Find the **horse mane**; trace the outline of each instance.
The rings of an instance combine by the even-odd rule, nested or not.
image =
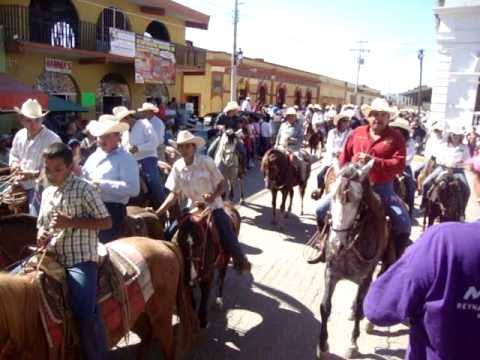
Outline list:
[[[7,337],[1,342],[9,340],[14,344],[15,350],[20,351],[31,349],[34,343],[38,342],[37,335],[40,327],[39,306],[39,296],[36,282],[32,283],[31,277],[27,276],[12,275],[5,273],[0,273],[0,334]],[[0,345],[4,346],[5,342]]]
[[[33,221],[35,224],[36,222],[36,217],[32,216],[28,214],[12,214],[14,215],[9,215],[0,217],[0,226],[5,225],[15,225],[19,226],[24,225],[31,225]]]
[[[275,162],[279,162],[280,168],[283,169],[287,170],[288,168],[288,159],[286,155],[282,152],[280,150],[274,149],[270,149],[265,154],[262,160],[261,166],[261,170],[264,174],[267,169],[270,163]]]

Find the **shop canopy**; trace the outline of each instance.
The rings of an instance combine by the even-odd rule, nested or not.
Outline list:
[[[48,95],[25,84],[24,84],[5,74],[0,73],[0,111],[13,111],[14,107],[21,107],[22,103],[31,98],[37,99],[44,108],[47,108],[48,102]]]
[[[52,112],[88,112],[89,110],[75,103],[61,98],[56,96],[49,96],[48,99],[48,110]]]

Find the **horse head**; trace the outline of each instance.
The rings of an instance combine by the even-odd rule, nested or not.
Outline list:
[[[354,164],[350,164],[341,169],[335,182],[332,189],[331,216],[332,220],[329,240],[333,247],[333,250],[338,250],[342,245],[347,246],[351,238],[349,235],[355,224],[364,195],[364,182],[367,181],[367,177],[374,164],[373,159],[366,164],[362,166]]]
[[[440,211],[440,221],[459,221],[462,215],[466,199],[464,199],[460,182],[454,177],[452,172],[447,171],[439,177],[439,178],[432,188],[428,196],[431,203],[436,205]]]

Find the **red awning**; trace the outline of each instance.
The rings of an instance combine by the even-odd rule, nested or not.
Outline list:
[[[0,74],[0,111],[11,111],[16,106],[21,107],[22,103],[31,98],[37,99],[44,108],[48,108],[48,95],[25,84],[24,84],[5,74]]]

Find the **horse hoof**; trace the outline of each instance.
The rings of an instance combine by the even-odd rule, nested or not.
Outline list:
[[[366,327],[365,325],[365,330],[367,334],[371,334],[370,335],[374,333],[374,326],[371,322],[367,322]]]
[[[316,352],[316,359],[319,360],[323,360],[328,359],[329,352],[329,348],[328,343],[323,351],[320,347],[321,346],[317,345]]]
[[[222,297],[217,297],[215,302],[217,306],[219,309],[223,309],[224,308],[224,304],[223,299]]]
[[[346,359],[350,359],[359,358],[360,356],[360,354],[357,347],[351,347],[346,351],[345,356]]]

